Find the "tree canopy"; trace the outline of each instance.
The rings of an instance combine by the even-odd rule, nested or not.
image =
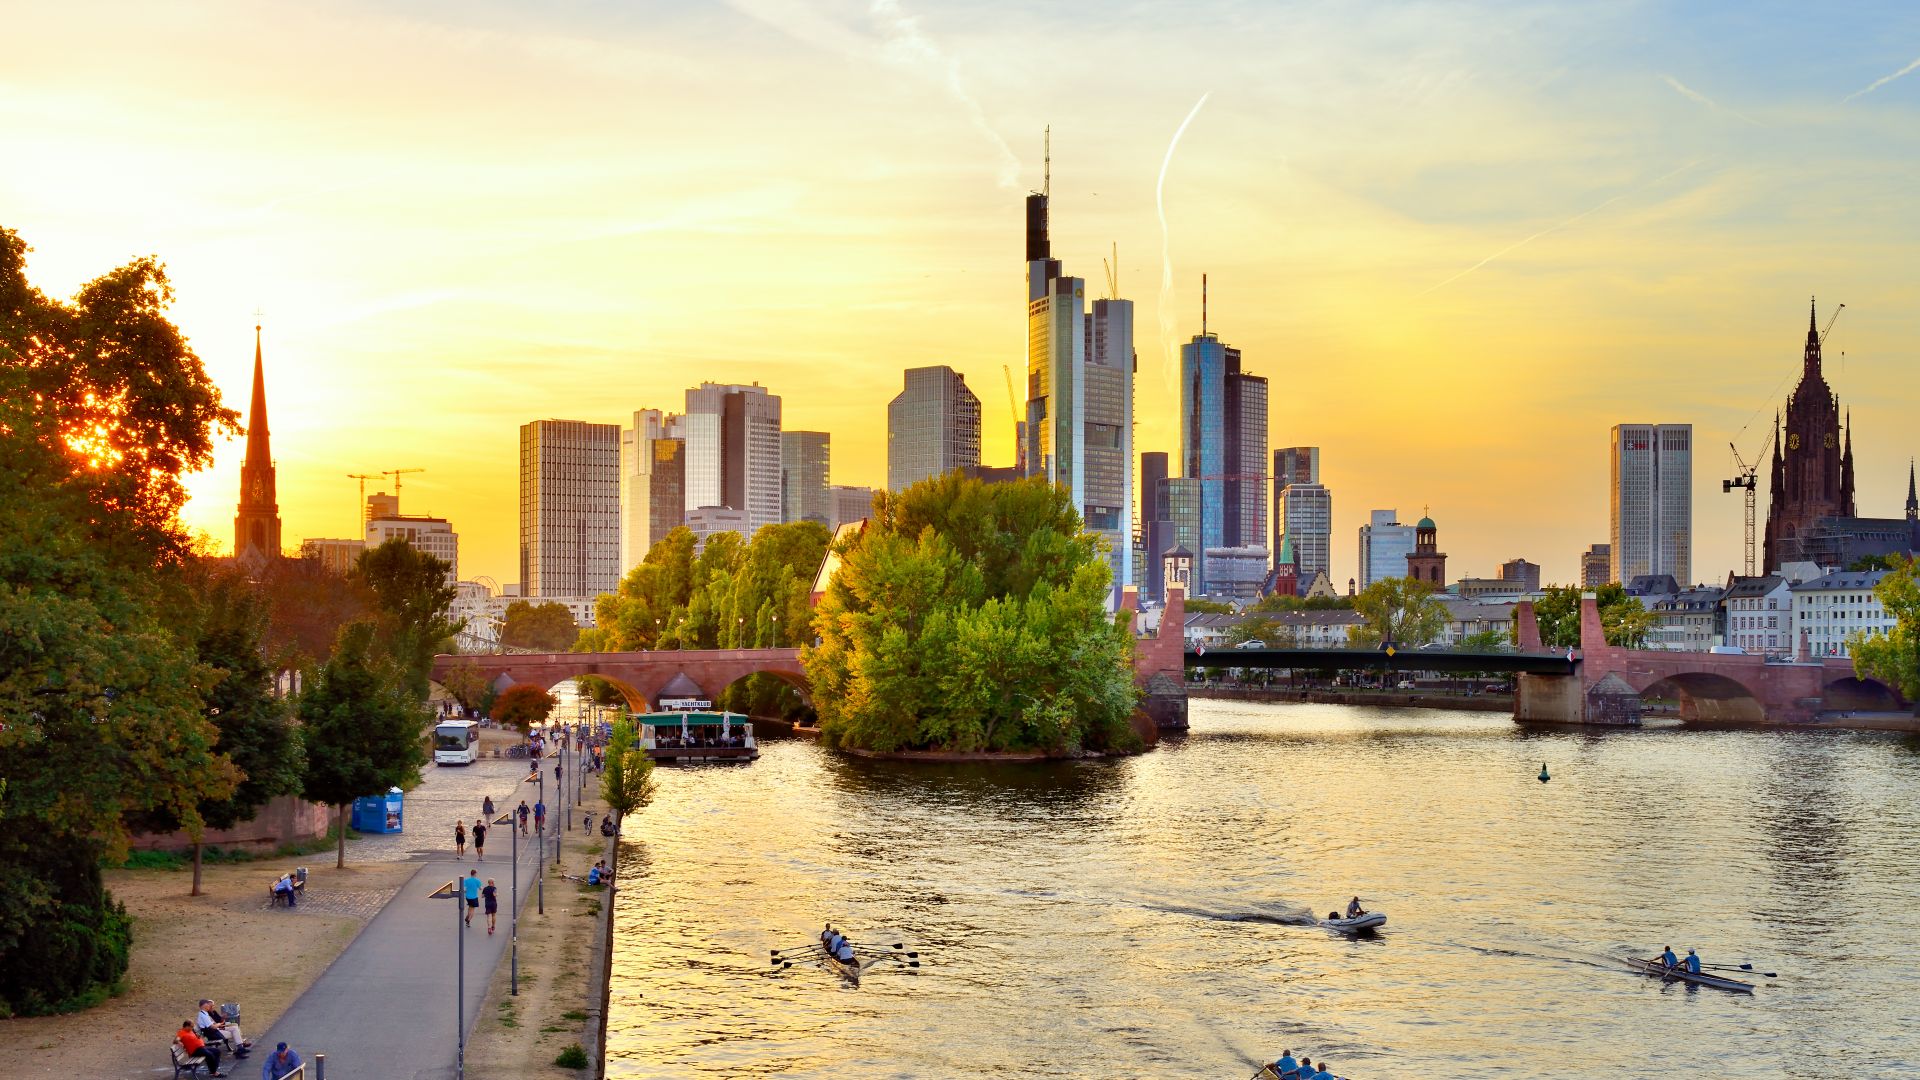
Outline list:
[[[1433,585],[1406,577],[1392,577],[1375,581],[1353,598],[1353,608],[1364,621],[1348,628],[1348,644],[1354,647],[1367,647],[1389,642],[1399,647],[1416,647],[1433,642],[1444,632],[1447,620],[1446,609],[1435,596]]]
[[[1627,595],[1623,587],[1615,582],[1599,586],[1595,591],[1607,644],[1635,649],[1643,644],[1653,625],[1653,616],[1637,598]],[[1549,586],[1533,605],[1543,647],[1552,648],[1580,647],[1579,611],[1583,590],[1576,586]]]
[[[306,751],[303,790],[308,799],[337,807],[339,818],[339,866],[344,866],[346,805],[356,798],[386,793],[390,787],[410,787],[417,783],[426,758],[425,733],[432,717],[408,684],[406,673],[381,653],[376,644],[380,631],[373,623],[361,622],[345,626],[329,660],[313,674],[298,703]]]
[[[1137,700],[1132,671],[1132,637],[1125,618],[1105,611],[1112,578],[1098,540],[1085,532],[1066,492],[1037,480],[989,485],[953,472],[877,498],[867,530],[843,544],[840,565],[811,623],[818,642],[803,651],[825,739],[836,745],[886,751],[908,749],[1069,752],[1134,748],[1138,742],[1128,723]]]
[[[500,633],[501,643],[507,646],[545,652],[564,652],[573,649],[580,632],[569,608],[563,603],[551,601],[533,602],[520,600],[511,602],[506,609]]]
[[[420,702],[428,697],[430,672],[436,652],[452,652],[451,647],[442,648],[463,624],[446,616],[457,591],[450,580],[448,563],[411,545],[404,538],[394,537],[360,555],[354,574],[372,599],[374,635],[372,641],[397,667],[403,685]]]
[[[1894,624],[1885,635],[1854,635],[1847,643],[1858,676],[1877,680],[1893,688],[1909,701],[1920,701],[1920,562],[1896,556],[1890,560],[1891,570],[1875,588],[1875,594]]]
[[[647,805],[653,798],[656,786],[652,776],[654,765],[644,749],[637,746],[636,725],[632,718],[622,717],[615,722],[604,756],[604,770],[601,777],[601,794],[617,820]]]
[[[518,684],[508,688],[495,698],[490,716],[498,723],[527,735],[534,726],[543,723],[559,701],[548,691],[532,684]]]

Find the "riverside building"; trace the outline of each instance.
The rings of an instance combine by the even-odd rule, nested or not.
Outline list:
[[[681,417],[654,409],[642,409],[632,413],[632,425],[620,432],[621,576],[640,564],[651,547],[669,531],[682,523],[684,511],[683,447]]]

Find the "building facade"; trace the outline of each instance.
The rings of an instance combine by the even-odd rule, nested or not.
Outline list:
[[[1621,583],[1645,574],[1669,574],[1680,581],[1690,580],[1691,528],[1691,424],[1619,424],[1612,429],[1609,481],[1610,507],[1610,578]]]
[[[1276,548],[1290,547],[1299,566],[1299,577],[1309,581],[1316,573],[1331,577],[1330,562],[1332,515],[1330,491],[1319,482],[1290,484],[1282,490],[1276,513],[1281,532]]]
[[[686,439],[685,488],[684,508],[688,513],[700,507],[730,507],[747,513],[750,532],[781,521],[781,399],[756,384],[743,385],[704,383],[686,392],[686,410],[682,421]]]
[[[976,468],[980,463],[981,413],[979,398],[967,386],[963,376],[946,365],[906,369],[903,389],[888,405],[888,489],[897,492],[918,481],[957,469]]]
[[[520,430],[520,504],[519,523],[520,587],[525,597],[595,596],[616,589],[620,575],[620,426],[551,419],[524,424]]]
[[[632,424],[620,432],[621,573],[623,577],[643,560],[653,544],[679,523],[684,510],[684,503],[678,500],[666,506],[656,502],[655,466],[660,457],[656,449],[657,442],[668,441],[679,446],[680,417],[654,409],[642,409],[632,413]],[[677,500],[682,495],[678,481],[664,485]],[[668,455],[670,467],[676,467],[680,459],[676,449]],[[669,522],[663,530],[657,526]]]
[[[832,494],[829,482],[830,462],[830,435],[825,432],[803,431],[786,431],[781,434],[782,464],[781,493],[783,522],[812,521],[830,528],[833,524]]]
[[[739,533],[744,539],[750,536],[750,516],[744,511],[728,507],[700,507],[688,512],[686,516],[686,525],[693,532],[696,542],[696,553],[703,550],[708,539],[717,534],[725,532]]]
[[[1523,558],[1516,558],[1502,564],[1500,573],[1501,579],[1517,586],[1519,591],[1523,593],[1539,592],[1541,584],[1541,567]]]
[[[342,539],[310,538],[302,541],[300,551],[301,558],[315,560],[329,573],[343,576],[351,572],[366,547],[365,541],[358,539]]]
[[[1797,640],[1796,653],[1802,643],[1813,657],[1848,656],[1848,640],[1856,636],[1884,637],[1895,629],[1896,621],[1888,615],[1874,589],[1888,575],[1886,571],[1855,572],[1836,571],[1791,586],[1793,624]]]
[[[685,440],[675,436],[652,439],[650,449],[652,460],[648,477],[648,548],[638,552],[641,561],[651,545],[685,522]]]
[[[1266,476],[1268,445],[1268,380],[1242,371],[1242,354],[1204,329],[1182,348],[1180,423],[1183,473],[1200,483],[1202,544],[1197,570],[1203,593],[1215,593],[1208,561],[1215,549],[1266,549],[1268,534]],[[1236,556],[1236,565],[1227,575],[1235,580],[1244,576]]]
[[[1415,549],[1407,556],[1406,576],[1429,584],[1437,591],[1446,588],[1446,554],[1437,548],[1437,527],[1431,516],[1424,516],[1415,526]]]
[[[1795,542],[1823,518],[1855,518],[1854,472],[1849,419],[1843,431],[1839,404],[1822,372],[1821,338],[1812,309],[1804,347],[1802,376],[1786,405],[1784,430],[1776,416],[1763,569],[1770,570],[1805,557]]]
[[[870,486],[832,485],[830,491],[833,509],[832,529],[837,532],[841,526],[866,519],[871,515],[874,490]]]
[[[1406,575],[1406,557],[1414,551],[1414,526],[1398,523],[1396,510],[1371,510],[1369,524],[1360,526],[1358,550],[1359,587],[1364,588],[1379,580]]]
[[[1591,544],[1587,550],[1581,554],[1579,561],[1580,570],[1578,580],[1583,589],[1593,589],[1612,581],[1611,544]]]
[[[1792,583],[1779,573],[1750,577],[1730,576],[1727,586],[1722,591],[1718,621],[1722,644],[1742,648],[1747,652],[1772,656],[1792,656],[1796,647],[1793,625],[1793,602]]]
[[[1645,648],[1669,651],[1705,652],[1717,644],[1716,624],[1718,612],[1724,597],[1724,590],[1714,587],[1697,587],[1683,589],[1656,602],[1649,610],[1653,620],[1644,643]]]
[[[458,582],[458,534],[453,532],[449,520],[437,517],[396,515],[369,520],[366,528],[365,547],[371,549],[393,539],[403,540],[418,550],[441,560],[448,565],[447,582]]]

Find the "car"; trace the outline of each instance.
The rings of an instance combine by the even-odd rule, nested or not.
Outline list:
[[[1415,689],[1415,683],[1409,680],[1401,680],[1396,684],[1396,688],[1402,690],[1410,690]]]
[[[1262,640],[1252,639],[1240,643],[1233,647],[1241,649],[1263,649],[1267,646]]]
[[[1747,655],[1747,651],[1743,647],[1735,646],[1718,645],[1709,647],[1709,654],[1728,655]]]

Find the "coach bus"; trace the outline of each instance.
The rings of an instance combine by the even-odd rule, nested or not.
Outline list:
[[[438,724],[434,730],[434,758],[436,765],[470,764],[478,760],[480,743],[478,723],[467,720],[456,720]]]

